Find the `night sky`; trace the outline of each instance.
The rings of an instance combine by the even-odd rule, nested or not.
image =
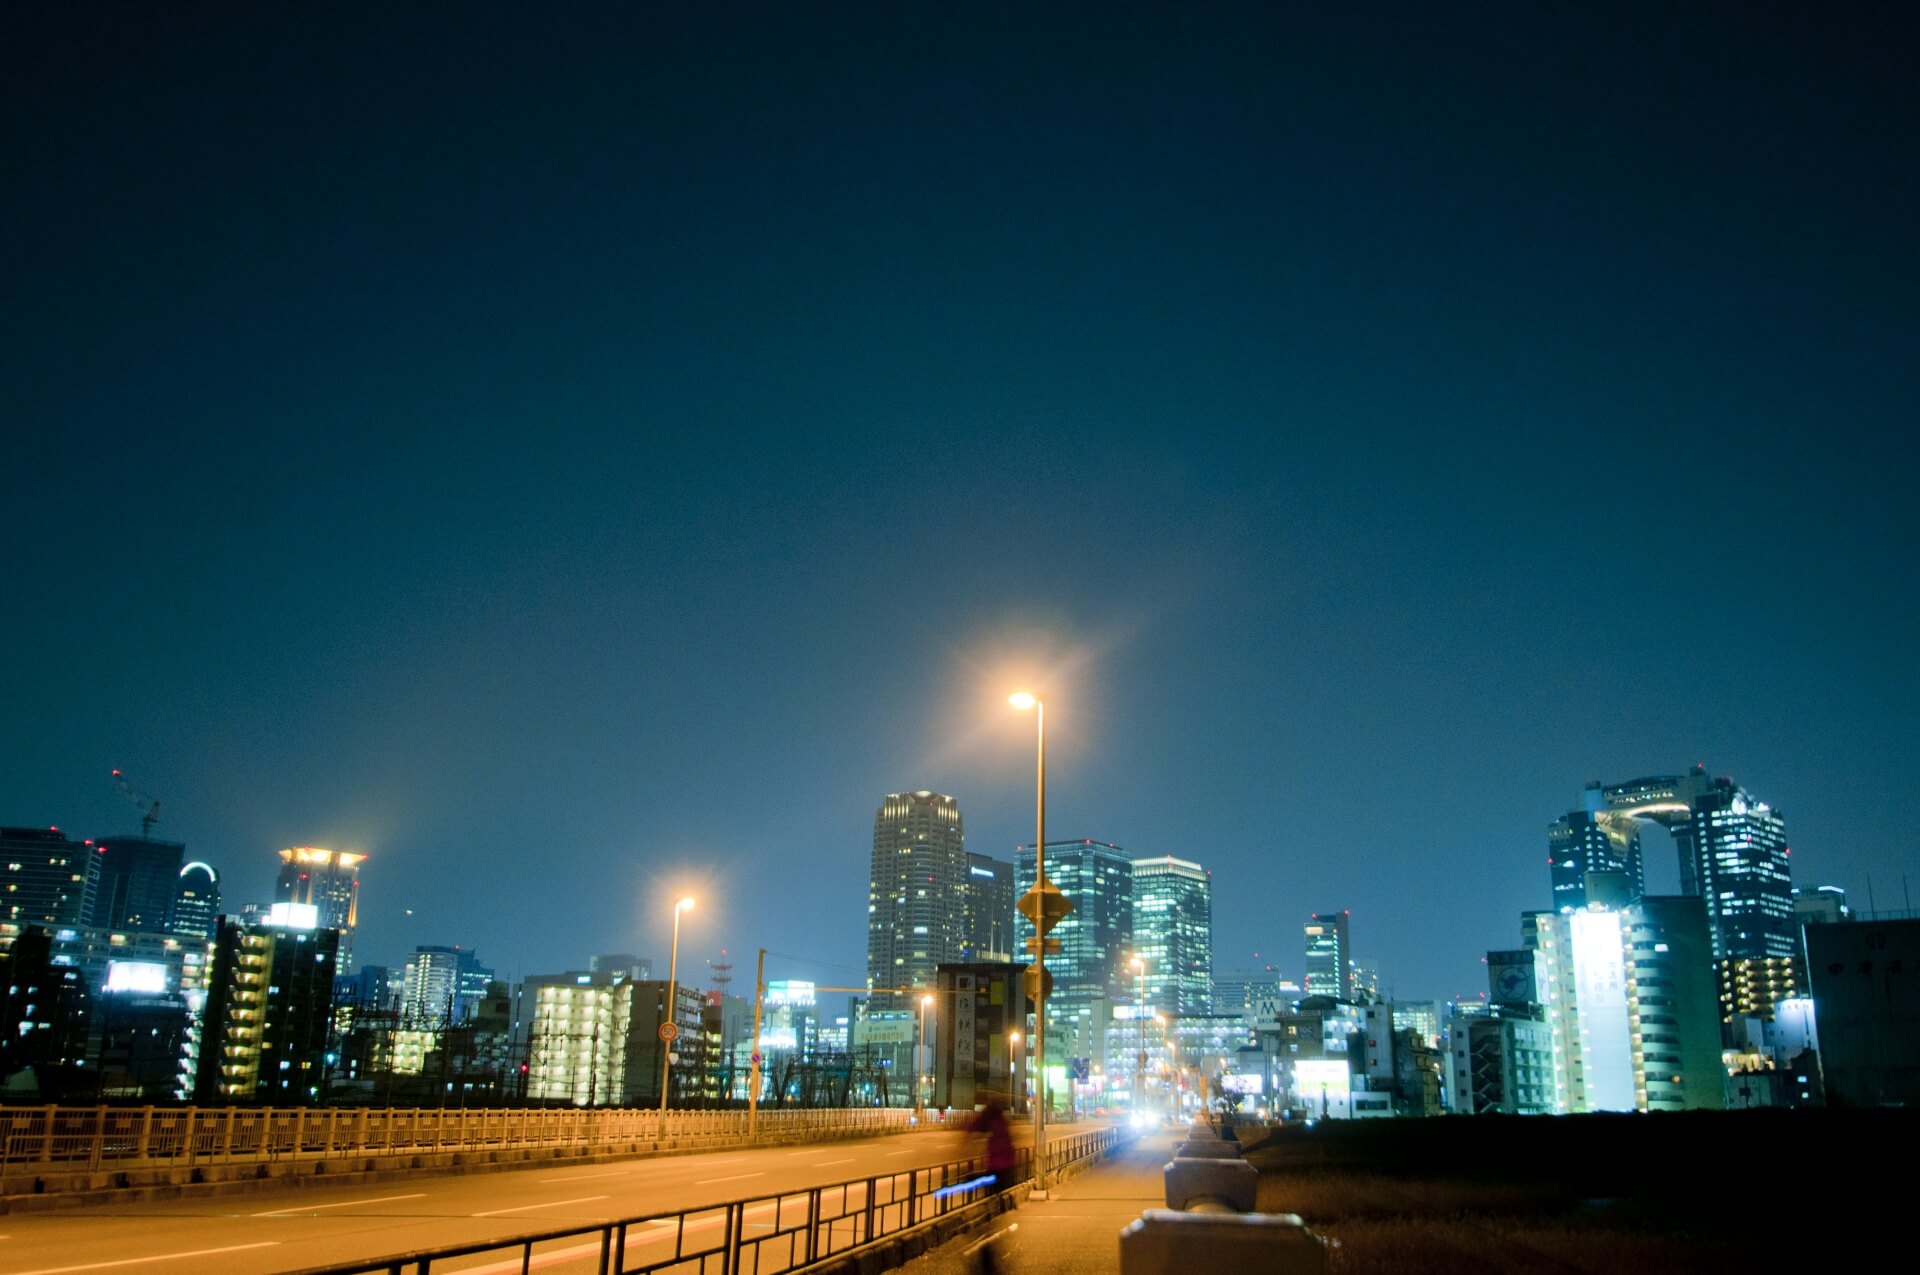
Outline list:
[[[1194,858],[1213,870],[1217,969],[1272,959],[1298,979],[1305,914],[1349,907],[1356,950],[1403,999],[1480,992],[1484,950],[1518,944],[1518,913],[1549,904],[1545,831],[1585,784],[1707,764],[1786,813],[1796,876],[1898,909],[1914,855],[1916,408],[1920,403],[1920,114],[1913,6],[1179,6],[1184,10],[844,5],[221,9],[20,4],[0,9],[0,598],[0,821],[103,835],[138,824],[107,776],[118,765],[163,803],[158,830],[222,869],[228,905],[267,897],[282,845],[366,850],[359,956],[397,964],[416,943],[463,943],[508,976],[580,967],[593,952],[666,953],[671,897],[693,892],[682,974],[731,948],[741,991],[762,945],[773,977],[861,980],[871,819],[883,793],[926,786],[959,798],[971,849],[1005,856],[1032,835],[1032,718],[1004,704],[1016,685],[1049,695],[1050,832]],[[1677,889],[1673,855],[1653,832],[1651,886]]]

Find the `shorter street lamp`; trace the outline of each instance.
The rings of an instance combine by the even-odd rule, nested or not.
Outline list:
[[[1010,1111],[1018,1111],[1022,1095],[1021,1072],[1019,1064],[1022,1035],[1019,1030],[1010,1030],[1007,1034],[1007,1043],[1009,1078],[1008,1107]]]
[[[922,996],[920,1003],[919,1032],[920,1047],[916,1061],[917,1066],[916,1083],[916,1107],[920,1108],[925,1106],[925,1084],[928,1060],[927,1056],[926,1021],[927,1010],[933,1003],[934,997],[930,994]]]
[[[678,1028],[676,1008],[677,988],[677,952],[681,912],[694,908],[695,900],[686,896],[675,903],[673,913],[672,945],[670,951],[670,970],[665,1008],[658,1033],[662,1047],[661,1092],[660,1098],[661,1132],[664,1137],[673,1047]]]
[[[1163,1038],[1168,1052],[1170,1080],[1169,1105],[1173,1119],[1177,1122],[1182,1114],[1180,1107],[1180,1072],[1177,1062],[1177,1042],[1173,1034],[1169,1020],[1165,1015],[1155,1014],[1155,1021],[1163,1028]]]
[[[1141,1116],[1144,1104],[1146,1052],[1145,1047],[1145,961],[1141,956],[1131,958],[1131,964],[1139,974],[1139,991],[1135,1012],[1138,1029],[1138,1050],[1136,1064],[1132,1119],[1137,1123]]]

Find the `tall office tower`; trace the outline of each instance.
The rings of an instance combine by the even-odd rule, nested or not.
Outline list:
[[[91,846],[64,836],[57,828],[7,828],[0,828],[0,951],[8,948],[28,924],[53,928],[78,925],[84,900],[87,862]]]
[[[1349,911],[1343,910],[1337,913],[1312,914],[1304,928],[1306,951],[1306,995],[1323,996],[1346,1000],[1351,998],[1349,962],[1351,958]]]
[[[97,839],[87,860],[87,874],[81,924],[102,928],[161,933],[169,931],[184,854],[183,843],[128,836]]]
[[[875,815],[870,878],[867,986],[872,989],[933,988],[938,965],[959,959],[966,942],[966,898],[968,871],[961,814],[953,797],[922,790],[887,795]],[[869,1003],[877,1007],[903,1007],[913,1002],[911,997],[876,989]]]
[[[1628,875],[1635,898],[1644,892],[1644,867],[1637,819],[1603,809],[1602,789],[1596,781],[1584,791],[1582,808],[1567,813],[1548,827],[1548,856],[1554,910],[1564,914],[1586,907],[1585,878],[1589,872],[1619,872]]]
[[[194,1083],[194,1101],[202,1106],[255,1102],[271,1106],[305,1105],[325,1100],[328,1043],[336,959],[342,936],[338,930],[289,924],[247,925],[227,917],[219,926],[197,1041],[198,1060]]]
[[[1380,972],[1378,962],[1373,960],[1351,960],[1348,965],[1350,996],[1356,1003],[1372,1005],[1382,1001]]]
[[[1773,1003],[1795,994],[1802,981],[1784,822],[1777,812],[1726,777],[1709,777],[1700,765],[1683,775],[1653,776],[1600,787],[1589,786],[1581,800],[1596,822],[1619,830],[1622,821],[1652,820],[1667,827],[1678,850],[1682,894],[1704,899],[1719,976],[1722,1013],[1731,1042],[1736,1018],[1749,1013],[1770,1017]]]
[[[967,855],[968,872],[965,902],[964,934],[965,959],[974,962],[1003,962],[1012,960],[1015,892],[1013,864],[969,851]]]
[[[216,919],[220,913],[221,899],[218,873],[208,864],[195,860],[184,865],[177,875],[170,933],[211,941],[214,936]]]
[[[1189,1016],[1210,1013],[1212,986],[1210,876],[1200,865],[1168,856],[1135,859],[1132,864],[1133,951],[1145,959],[1147,1003],[1156,1009]]]
[[[282,863],[276,886],[275,902],[311,905],[317,909],[320,927],[341,931],[337,963],[344,970],[351,970],[351,946],[357,918],[358,868],[366,859],[366,855],[309,847],[282,849],[280,856]]]
[[[1804,929],[1805,925],[1838,923],[1853,920],[1853,913],[1847,902],[1845,890],[1838,886],[1823,885],[1809,888],[1795,887],[1792,892],[1795,919],[1798,926]]]
[[[420,945],[406,963],[400,1009],[401,1027],[426,1030],[462,1025],[485,996],[494,971],[480,965],[474,952],[457,947]]]
[[[1046,843],[1047,880],[1071,902],[1074,910],[1047,935],[1060,941],[1062,951],[1046,960],[1053,988],[1046,1000],[1048,1015],[1047,1057],[1052,1066],[1074,1057],[1093,1059],[1104,1053],[1099,1015],[1117,1001],[1131,1000],[1135,994],[1135,978],[1128,962],[1132,954],[1132,857],[1115,845],[1084,839]],[[1035,858],[1031,845],[1016,849],[1016,889],[1022,897],[1035,884]],[[1022,914],[1015,921],[1016,952],[1024,954],[1034,931],[1031,922]]]

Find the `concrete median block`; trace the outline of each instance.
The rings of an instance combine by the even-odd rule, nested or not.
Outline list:
[[[1149,1209],[1120,1232],[1120,1275],[1183,1275],[1199,1269],[1217,1275],[1318,1275],[1325,1270],[1326,1257],[1324,1243],[1295,1214],[1201,1214]]]
[[[1232,1160],[1240,1159],[1242,1154],[1237,1144],[1220,1142],[1216,1140],[1190,1140],[1181,1144],[1175,1151],[1176,1158],[1182,1157],[1201,1159]]]
[[[1259,1175],[1257,1168],[1243,1160],[1177,1157],[1163,1171],[1166,1203],[1169,1209],[1182,1210],[1191,1208],[1194,1202],[1205,1199],[1217,1200],[1239,1213],[1251,1213],[1255,1207]]]

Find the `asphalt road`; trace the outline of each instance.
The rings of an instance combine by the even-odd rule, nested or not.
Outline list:
[[[0,1275],[61,1275],[128,1270],[154,1275],[210,1271],[223,1275],[261,1275],[429,1249],[508,1239],[519,1235],[767,1197],[984,1154],[980,1141],[958,1133],[922,1132],[796,1148],[792,1146],[462,1175],[434,1175],[362,1186],[282,1189],[187,1201],[107,1205],[48,1214],[0,1216]],[[629,1264],[671,1256],[675,1243],[691,1248],[718,1242],[724,1217],[718,1212],[677,1225],[656,1224],[629,1235]],[[551,1275],[565,1275],[569,1266],[590,1267],[599,1247],[582,1237],[543,1245],[535,1263]],[[795,1201],[768,1200],[747,1212],[747,1236],[791,1227]],[[521,1268],[497,1253],[449,1263],[444,1269],[485,1275]],[[864,1207],[864,1186],[836,1195],[822,1210]],[[1016,1128],[1016,1140],[1025,1144],[1031,1131]]]

